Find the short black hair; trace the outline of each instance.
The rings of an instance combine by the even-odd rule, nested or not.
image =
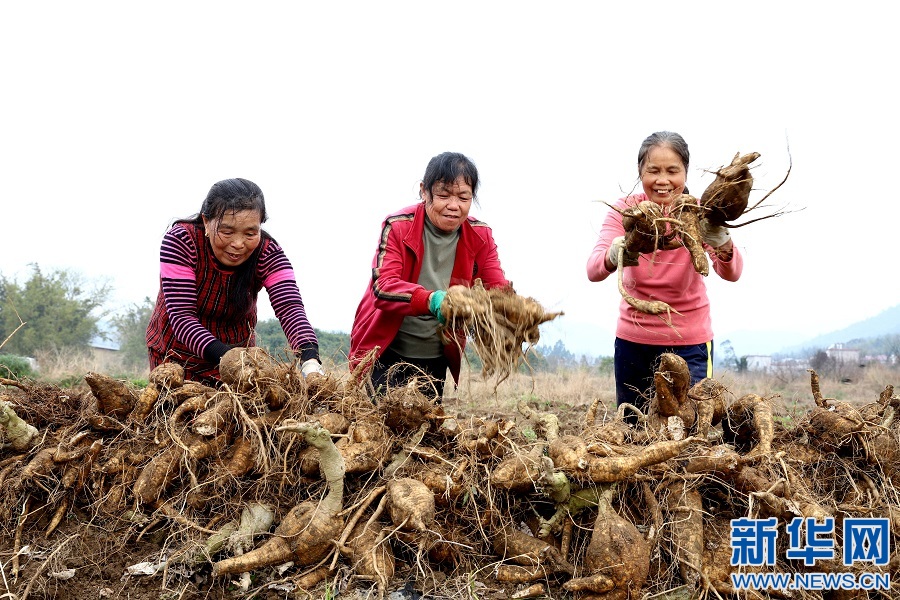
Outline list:
[[[426,191],[430,194],[435,184],[439,182],[451,184],[461,177],[472,189],[474,197],[477,193],[477,189],[479,185],[479,178],[476,166],[470,159],[461,153],[451,152],[445,152],[432,158],[428,163],[422,182]]]

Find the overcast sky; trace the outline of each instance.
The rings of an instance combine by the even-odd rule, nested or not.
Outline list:
[[[477,163],[483,182],[473,214],[492,225],[504,268],[518,291],[567,314],[544,328],[545,339],[561,338],[582,352],[586,334],[596,341],[595,354],[610,354],[619,298],[614,280],[589,283],[584,270],[607,206],[637,186],[636,150],[647,134],[664,129],[680,132],[691,146],[688,187],[698,195],[713,178],[704,171],[727,164],[736,152],[761,152],[754,169],[756,200],[781,181],[793,161],[790,177],[768,202],[795,211],[732,232],[745,257],[744,274],[736,284],[708,278],[717,341],[749,328],[797,336],[797,341],[849,325],[900,303],[897,227],[888,221],[897,211],[897,145],[900,131],[892,82],[897,70],[896,22],[888,3],[694,2],[163,2],[141,4],[122,2],[5,2],[0,9],[0,45],[3,79],[0,166],[4,174],[2,275],[25,279],[29,265],[74,270],[89,280],[106,278],[115,289],[114,309],[157,296],[159,239],[174,219],[195,214],[213,182],[237,176],[254,180],[265,192],[270,219],[266,226],[293,261],[310,320],[319,329],[348,331],[367,280],[383,216],[414,201],[428,159],[445,150],[464,152]],[[273,316],[265,299],[260,317]]]

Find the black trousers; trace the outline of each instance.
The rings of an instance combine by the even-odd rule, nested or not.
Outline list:
[[[382,355],[374,364],[371,375],[376,397],[384,395],[389,388],[406,386],[411,380],[416,379],[416,386],[421,393],[430,399],[439,401],[443,395],[449,363],[445,356],[428,359],[405,357],[387,348]]]

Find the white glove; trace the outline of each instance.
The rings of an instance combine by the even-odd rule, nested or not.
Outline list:
[[[623,258],[624,266],[637,266],[638,264],[637,255],[629,252],[624,248],[625,244],[625,236],[620,236],[613,239],[610,247],[607,253],[607,259],[614,267],[618,268],[618,255],[620,247],[624,251]]]
[[[301,375],[305,378],[314,373],[321,375],[325,375],[325,372],[319,360],[312,358],[314,359],[309,359],[303,362],[300,367]]]
[[[730,234],[727,228],[723,226],[712,225],[705,219],[701,219],[700,226],[702,241],[714,248],[718,248],[727,243],[731,238]]]

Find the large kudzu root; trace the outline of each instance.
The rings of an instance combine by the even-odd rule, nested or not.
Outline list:
[[[220,375],[223,382],[240,392],[246,392],[253,389],[264,391],[277,381],[279,373],[275,362],[272,358],[263,348],[257,347],[241,348],[231,348],[222,358],[219,365]]]
[[[254,538],[268,531],[274,523],[275,514],[271,506],[253,501],[247,505],[241,513],[237,528],[229,537],[225,548],[238,556],[252,549]]]
[[[339,514],[342,508],[345,469],[343,458],[334,444],[328,431],[315,424],[290,421],[275,430],[299,434],[306,442],[319,450],[319,465],[328,486],[328,492],[321,502],[306,501],[292,508],[277,527],[273,537],[259,547],[245,554],[216,562],[213,566],[213,574],[217,576],[250,571],[262,567],[292,560],[302,565],[313,564],[326,556],[343,529],[344,521]]]
[[[140,503],[149,504],[161,499],[164,491],[183,473],[186,468],[187,461],[199,461],[210,457],[217,456],[227,448],[230,440],[227,434],[221,434],[211,438],[206,438],[187,432],[182,434],[178,441],[170,441],[163,451],[159,453],[143,468],[134,485],[133,492],[135,497]]]
[[[702,498],[698,490],[687,486],[683,480],[677,480],[668,486],[668,495],[664,504],[669,517],[672,552],[677,562],[682,581],[692,589],[696,589],[700,582],[703,571],[702,559],[704,547],[703,512]]]
[[[427,531],[432,525],[435,515],[435,504],[434,495],[428,487],[420,481],[410,478],[398,478],[388,482],[386,494],[391,520],[398,528],[421,532]]]
[[[678,219],[681,223],[681,241],[690,254],[695,271],[703,276],[707,276],[709,272],[709,262],[702,241],[700,219],[698,215],[699,210],[695,198],[689,195],[683,195],[679,197],[682,201],[678,215]]]
[[[691,373],[684,359],[676,354],[665,352],[660,357],[658,366],[653,375],[654,393],[650,403],[650,412],[648,419],[651,431],[656,434],[664,433],[663,437],[670,437],[677,439],[684,437],[684,432],[693,430],[697,420],[697,408],[695,403],[688,398],[688,389],[691,384]]]
[[[783,181],[761,200],[748,209],[749,197],[753,183],[749,165],[760,156],[756,152],[743,155],[736,154],[731,164],[716,171],[716,178],[698,199],[688,194],[678,195],[668,207],[646,200],[625,208],[611,207],[622,215],[622,223],[625,233],[625,242],[620,250],[617,263],[620,294],[626,302],[638,312],[655,315],[670,314],[673,310],[670,305],[660,300],[634,298],[625,288],[623,272],[625,267],[637,265],[638,254],[654,255],[661,250],[671,250],[682,246],[688,251],[695,271],[704,276],[708,275],[710,263],[702,241],[702,231],[707,225],[722,226],[755,208],[785,182]],[[779,216],[780,212],[760,218]],[[729,227],[742,226],[728,223]]]
[[[444,409],[433,400],[422,394],[416,386],[391,387],[379,401],[379,411],[384,414],[385,425],[393,431],[399,433],[418,430],[423,423],[438,424],[445,418]]]
[[[136,391],[122,381],[100,374],[90,372],[84,377],[98,403],[97,408],[100,414],[119,419],[128,416],[136,404],[138,397]]]
[[[760,157],[760,153],[754,152],[742,155],[738,151],[732,160],[730,165],[722,167],[715,172],[716,178],[706,189],[701,196],[701,204],[707,211],[707,218],[713,225],[723,225],[727,222],[736,220],[746,212],[753,181],[749,165]]]
[[[14,410],[10,402],[4,401],[0,401],[0,441],[2,441],[0,448],[4,449],[9,448],[16,451],[21,451],[30,449],[36,441],[38,434],[38,429],[19,417]]]
[[[688,390],[688,397],[696,408],[697,418],[695,432],[698,437],[706,440],[710,427],[717,425],[722,421],[726,412],[726,396],[728,392],[724,386],[712,378],[704,378]]]
[[[231,430],[235,421],[235,403],[240,401],[228,393],[219,398],[215,404],[205,410],[194,418],[191,424],[191,428],[194,433],[205,436],[212,436],[222,432]]]
[[[689,458],[685,467],[685,472],[689,474],[703,474],[715,477],[733,486],[737,491],[747,494],[756,492],[767,491],[780,495],[786,494],[789,488],[786,481],[774,481],[759,469],[748,465],[744,457],[726,445],[720,445],[709,449],[706,453],[693,456]]]
[[[598,600],[622,600],[639,597],[649,573],[650,559],[650,546],[632,522],[619,515],[611,505],[616,485],[603,486],[599,496],[598,509],[590,542],[583,559],[581,576],[570,580],[563,585],[565,590],[584,595],[590,593],[587,597]]]
[[[848,403],[826,398],[821,394],[818,375],[815,371],[810,369],[810,380],[812,393],[817,406],[810,411],[806,419],[801,425],[808,435],[821,445],[824,450],[832,451],[847,450],[853,453],[856,436],[867,429],[866,423],[859,411]]]
[[[226,544],[226,550],[234,556],[241,556],[250,550],[253,546],[253,542],[255,537],[268,532],[274,521],[275,515],[274,510],[269,506],[255,502],[247,505],[242,511],[238,527],[229,538]],[[249,588],[251,581],[250,572],[243,572],[240,579],[240,587],[245,591]]]
[[[490,479],[492,485],[504,490],[519,492],[525,492],[533,490],[534,484],[542,474],[541,460],[548,443],[559,438],[560,425],[558,417],[554,414],[546,412],[539,412],[530,407],[523,401],[519,401],[517,407],[522,416],[533,422],[534,427],[543,437],[526,452],[515,452],[504,458],[498,466],[491,472]]]
[[[183,555],[174,557],[174,561],[192,565],[196,565],[209,560],[223,549],[231,537],[237,530],[239,526],[239,521],[235,520],[226,523],[219,528],[216,532],[209,535],[202,545],[197,545],[188,550]]]
[[[356,576],[376,583],[380,597],[384,597],[386,589],[394,577],[396,562],[392,547],[385,539],[384,533],[378,530],[367,522],[360,522],[354,527],[349,537],[346,552],[350,559],[354,574]]]
[[[610,483],[624,480],[632,476],[643,468],[664,462],[678,455],[692,445],[702,441],[692,436],[681,440],[665,440],[643,447],[635,447],[632,454],[615,456],[596,456],[587,453],[586,446],[582,440],[573,436],[562,436],[550,444],[549,455],[555,466],[578,479],[593,481],[597,483]]]
[[[664,353],[660,356],[659,363],[654,374],[654,383],[655,395],[654,402],[651,402],[651,412],[664,417],[678,416],[685,420],[688,427],[693,426],[694,414],[693,406],[686,406],[688,399],[687,395],[691,379],[689,368],[684,358],[672,353]]]
[[[528,567],[527,571],[519,569],[498,570],[497,575],[498,579],[505,581],[516,581],[523,582],[545,577],[549,574],[558,573],[574,574],[576,568],[564,558],[559,549],[545,541],[507,525],[494,533],[493,540],[494,552],[500,557],[513,562],[521,566]],[[538,574],[534,577],[529,578],[528,573]]]
[[[774,436],[774,420],[770,403],[765,399],[755,394],[746,394],[731,404],[727,410],[727,418],[723,420],[723,438],[741,451],[745,451],[752,446],[752,449],[746,452],[745,458],[750,458],[767,455],[771,453]]]
[[[615,210],[622,214],[622,221],[625,232],[625,241],[618,254],[617,263],[622,266],[617,270],[618,289],[623,299],[638,312],[655,315],[668,315],[674,312],[678,314],[669,304],[663,301],[636,298],[627,291],[624,280],[624,267],[637,263],[626,260],[630,257],[636,257],[640,254],[653,254],[660,250],[675,248],[678,244],[675,238],[675,231],[670,225],[678,222],[666,215],[662,206],[651,201],[642,201],[636,205],[621,209],[611,206]]]
[[[626,251],[632,254],[651,254],[657,251],[677,247],[675,233],[668,225],[671,221],[664,211],[663,206],[648,200],[622,210],[617,209],[623,217],[622,222],[626,234],[624,246]]]
[[[535,444],[529,452],[518,452],[506,457],[490,474],[490,481],[492,485],[500,489],[518,493],[533,492],[534,486],[540,475],[540,461],[543,447]]]
[[[668,303],[658,300],[649,300],[636,298],[627,291],[624,281],[624,269],[617,269],[617,283],[620,294],[625,301],[637,311],[645,314],[658,315],[675,313],[680,314],[671,307]],[[625,250],[620,247],[618,257],[619,264],[623,264]]]
[[[184,367],[176,363],[165,362],[159,365],[151,371],[148,384],[139,396],[128,418],[130,422],[140,426],[154,408],[162,392],[172,390],[184,386]]]

